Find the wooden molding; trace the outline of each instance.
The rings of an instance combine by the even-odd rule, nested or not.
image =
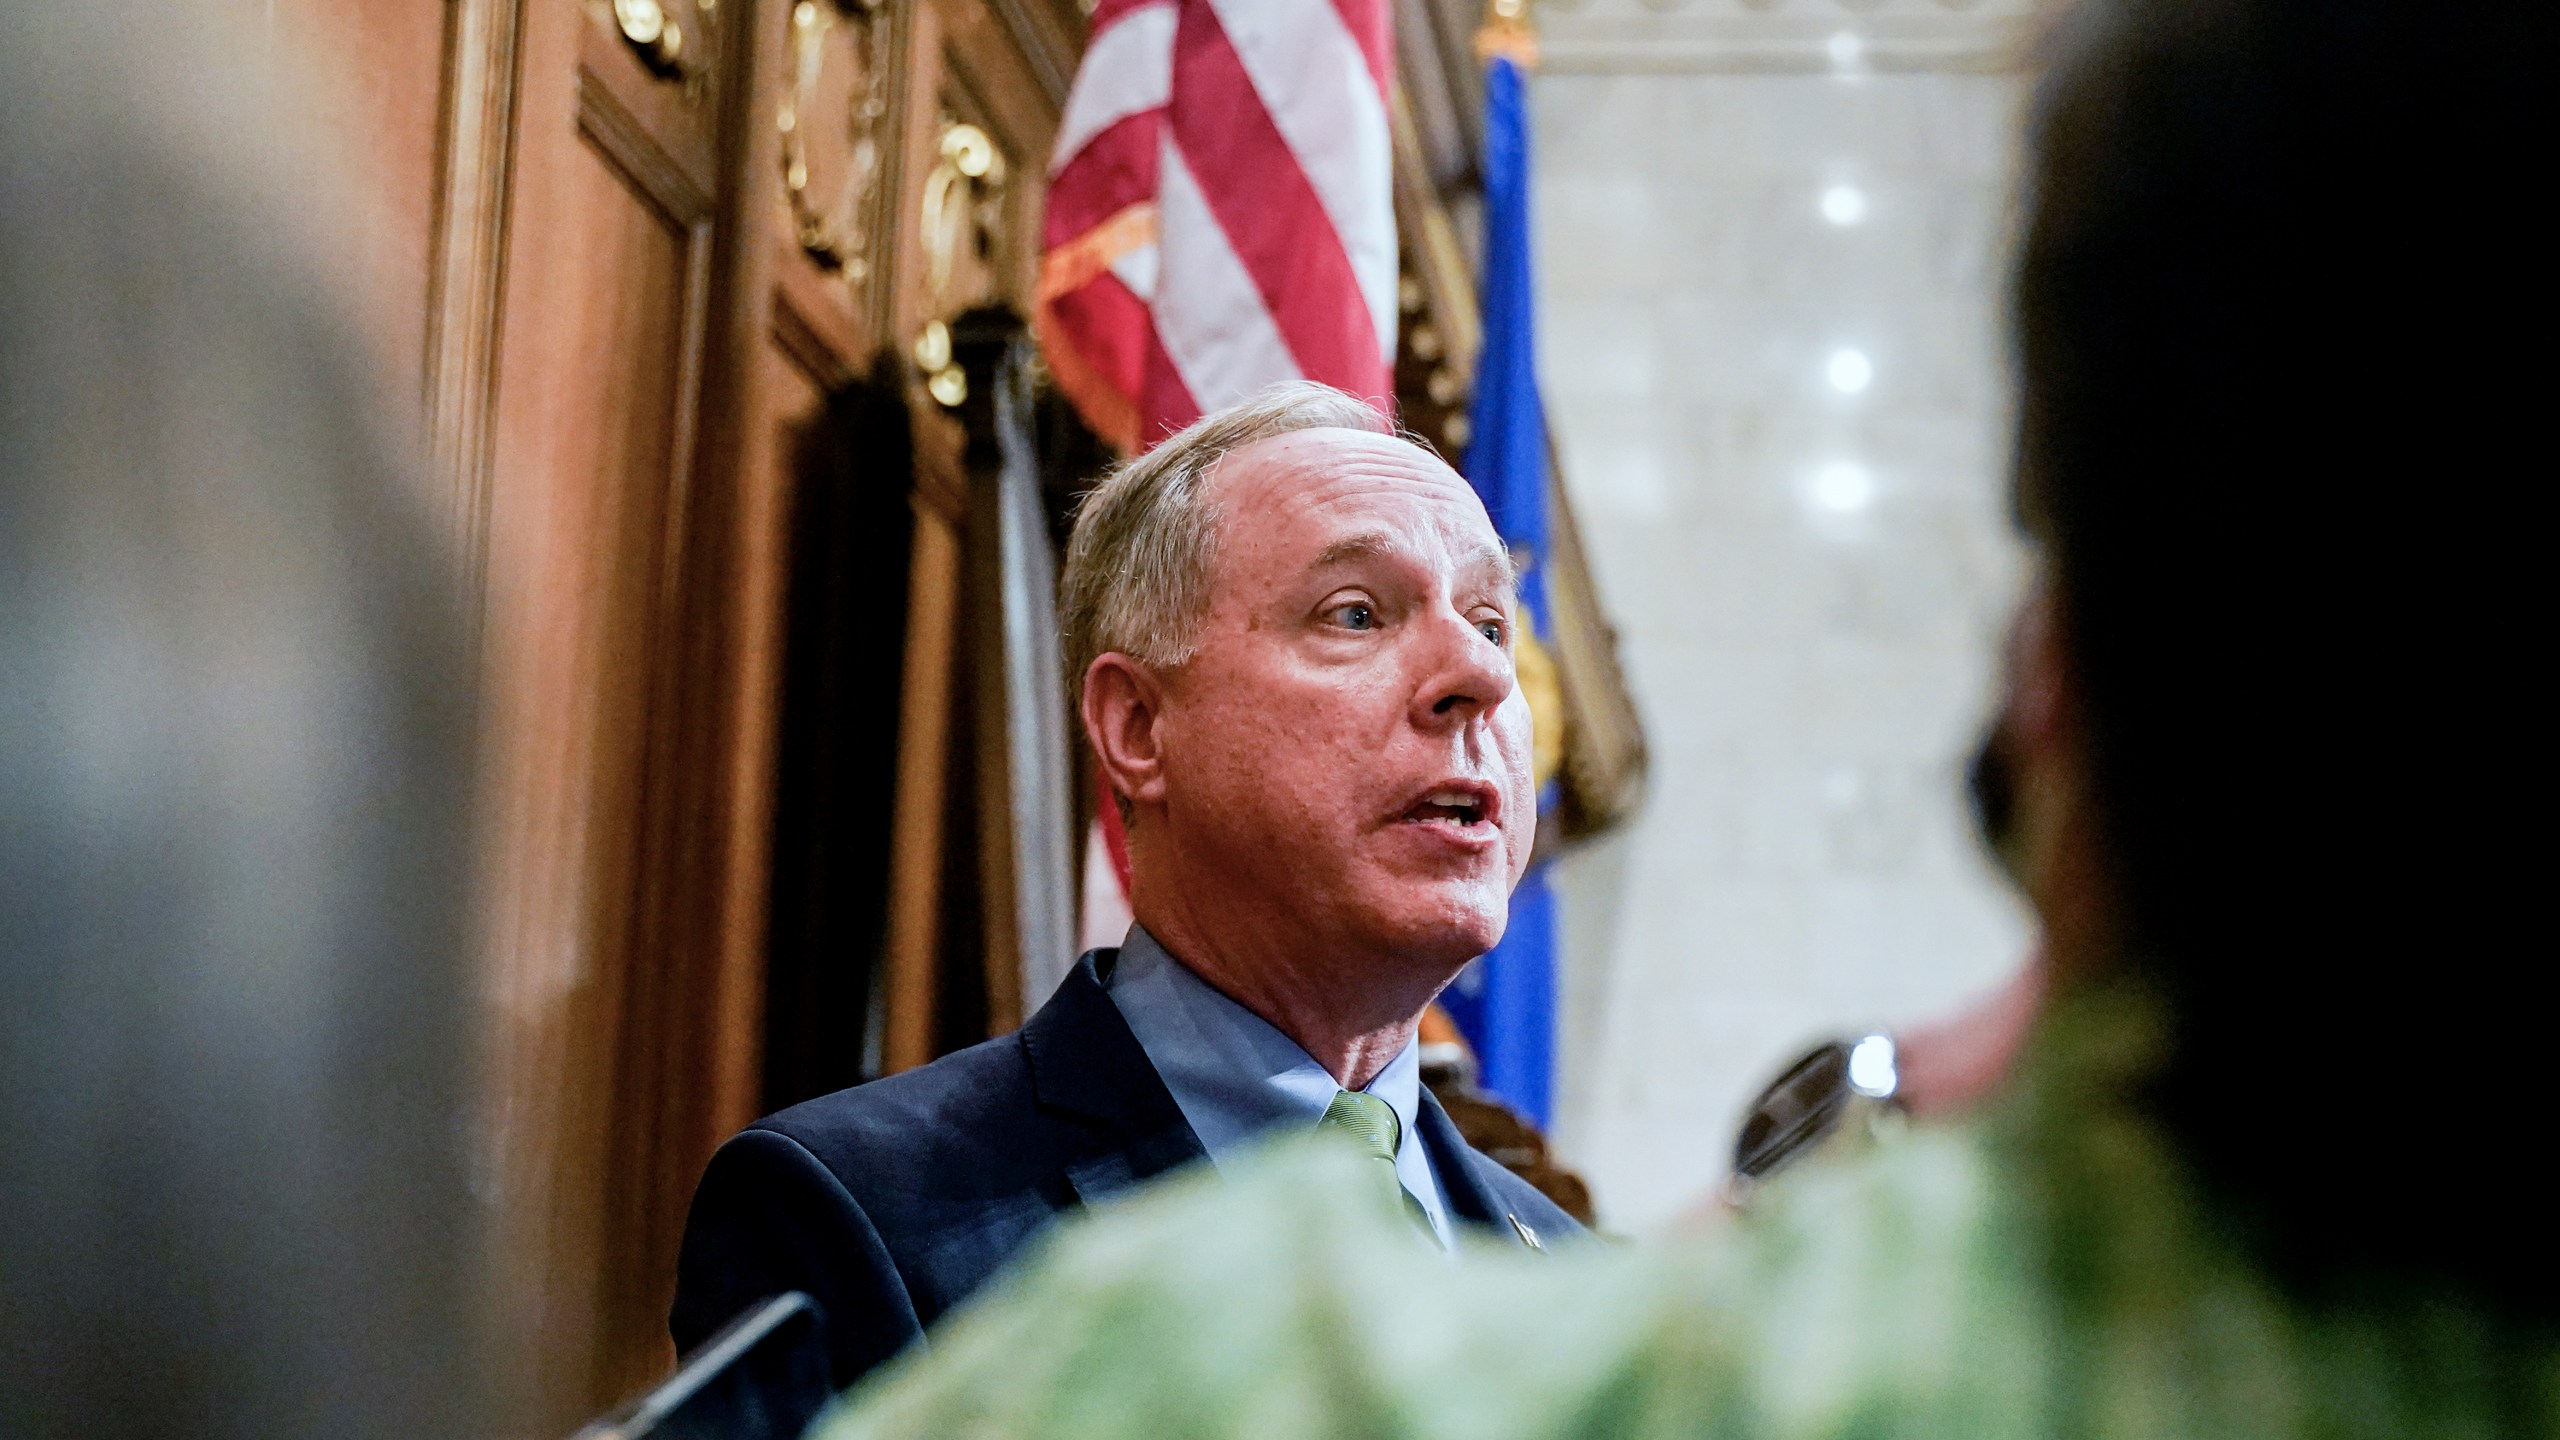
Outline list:
[[[709,224],[713,205],[709,193],[651,135],[611,86],[591,70],[581,69],[577,79],[578,127],[674,227],[690,230]]]
[[[1392,97],[1393,188],[1397,222],[1413,264],[1407,275],[1423,288],[1424,309],[1445,342],[1445,363],[1459,376],[1472,377],[1482,335],[1473,268],[1448,212],[1434,192],[1405,86],[1397,85]]]
[[[674,417],[667,480],[669,488],[660,553],[661,574],[654,590],[660,634],[680,634],[683,569],[692,519],[696,442],[699,429],[712,259],[713,202],[709,193],[657,142],[615,94],[613,87],[582,67],[576,82],[578,129],[684,239],[685,273],[679,367],[673,393],[681,398]]]
[[[426,315],[424,418],[433,470],[449,498],[451,520],[476,616],[484,601],[487,531],[494,450],[493,423],[505,278],[524,0],[453,0],[447,38],[439,184],[434,214]]]
[[[841,289],[803,263],[798,245],[786,240],[776,246],[769,332],[773,342],[821,391],[831,391],[852,381],[861,371],[867,358],[841,300]]]
[[[1460,191],[1473,183],[1476,157],[1482,146],[1483,78],[1471,44],[1484,10],[1483,4],[1457,0],[1395,0],[1395,69],[1406,112],[1399,122],[1409,130],[1421,166],[1417,172],[1435,195]],[[1407,163],[1400,150],[1397,166]]]
[[[881,178],[871,220],[878,251],[863,298],[863,321],[870,326],[878,346],[903,354],[906,347],[901,327],[900,284],[912,262],[913,236],[907,199],[911,175],[919,173],[917,144],[908,131],[915,123],[919,83],[929,93],[935,81],[923,77],[923,25],[914,7],[891,7],[894,27],[888,49],[890,72],[886,97],[889,139],[880,145]]]
[[[865,279],[850,290],[858,324],[869,334],[871,348],[905,349],[899,332],[898,289],[911,245],[905,198],[914,157],[907,128],[914,123],[913,97],[917,81],[919,19],[915,6],[891,4],[879,22],[890,27],[882,49],[884,101],[882,132],[878,139],[878,171],[864,221],[871,246],[871,262]]]
[[[1084,19],[1076,6],[1063,0],[987,0],[1017,52],[1038,83],[1047,101],[1047,109],[1052,116],[1061,111],[1078,65],[1086,35]]]
[[[884,974],[886,1024],[882,1044],[882,1068],[889,1073],[912,1068],[931,1060],[941,897],[945,784],[953,694],[962,552],[956,528],[935,510],[918,504],[910,570],[909,618],[898,697],[901,710],[893,821],[892,873]]]

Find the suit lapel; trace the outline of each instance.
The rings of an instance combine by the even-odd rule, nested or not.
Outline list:
[[[1415,1124],[1444,1191],[1444,1199],[1452,1215],[1478,1228],[1483,1235],[1526,1248],[1540,1248],[1477,1168],[1494,1163],[1477,1155],[1460,1136],[1454,1123],[1427,1087],[1421,1093]]]
[[[1039,1105],[1071,1123],[1061,1167],[1080,1204],[1096,1205],[1172,1169],[1207,1158],[1206,1152],[1105,988],[1105,977],[1117,951],[1090,951],[1020,1033]],[[1452,1216],[1505,1243],[1532,1248],[1536,1245],[1479,1168],[1493,1164],[1467,1146],[1447,1113],[1426,1087],[1421,1093],[1415,1122]]]
[[[1043,1108],[1073,1118],[1079,1131],[1070,1142],[1063,1169],[1081,1204],[1094,1205],[1171,1169],[1206,1157],[1206,1152],[1108,994],[1103,979],[1117,951],[1099,950],[1086,953],[1058,990],[1021,1032],[1035,1095]]]

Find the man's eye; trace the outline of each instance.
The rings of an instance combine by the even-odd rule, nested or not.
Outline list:
[[[1488,640],[1498,647],[1503,646],[1506,642],[1507,631],[1504,621],[1497,619],[1491,619],[1480,622],[1478,627]]]
[[[1374,628],[1377,620],[1375,609],[1367,603],[1353,602],[1335,607],[1331,613],[1336,623],[1353,630],[1368,630]]]

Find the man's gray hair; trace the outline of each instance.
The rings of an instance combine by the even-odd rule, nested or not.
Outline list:
[[[1205,479],[1226,455],[1263,439],[1306,429],[1343,428],[1401,437],[1396,425],[1369,404],[1329,385],[1300,381],[1279,383],[1196,421],[1143,456],[1111,471],[1083,498],[1068,545],[1061,583],[1061,613],[1071,699],[1079,704],[1083,679],[1097,655],[1119,651],[1152,666],[1177,666],[1192,657],[1208,606],[1218,513],[1204,494]]]

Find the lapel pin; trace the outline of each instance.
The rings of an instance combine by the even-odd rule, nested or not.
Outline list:
[[[1520,1220],[1516,1214],[1505,1214],[1524,1246],[1533,1251],[1544,1253],[1544,1247],[1537,1233],[1532,1227]]]

